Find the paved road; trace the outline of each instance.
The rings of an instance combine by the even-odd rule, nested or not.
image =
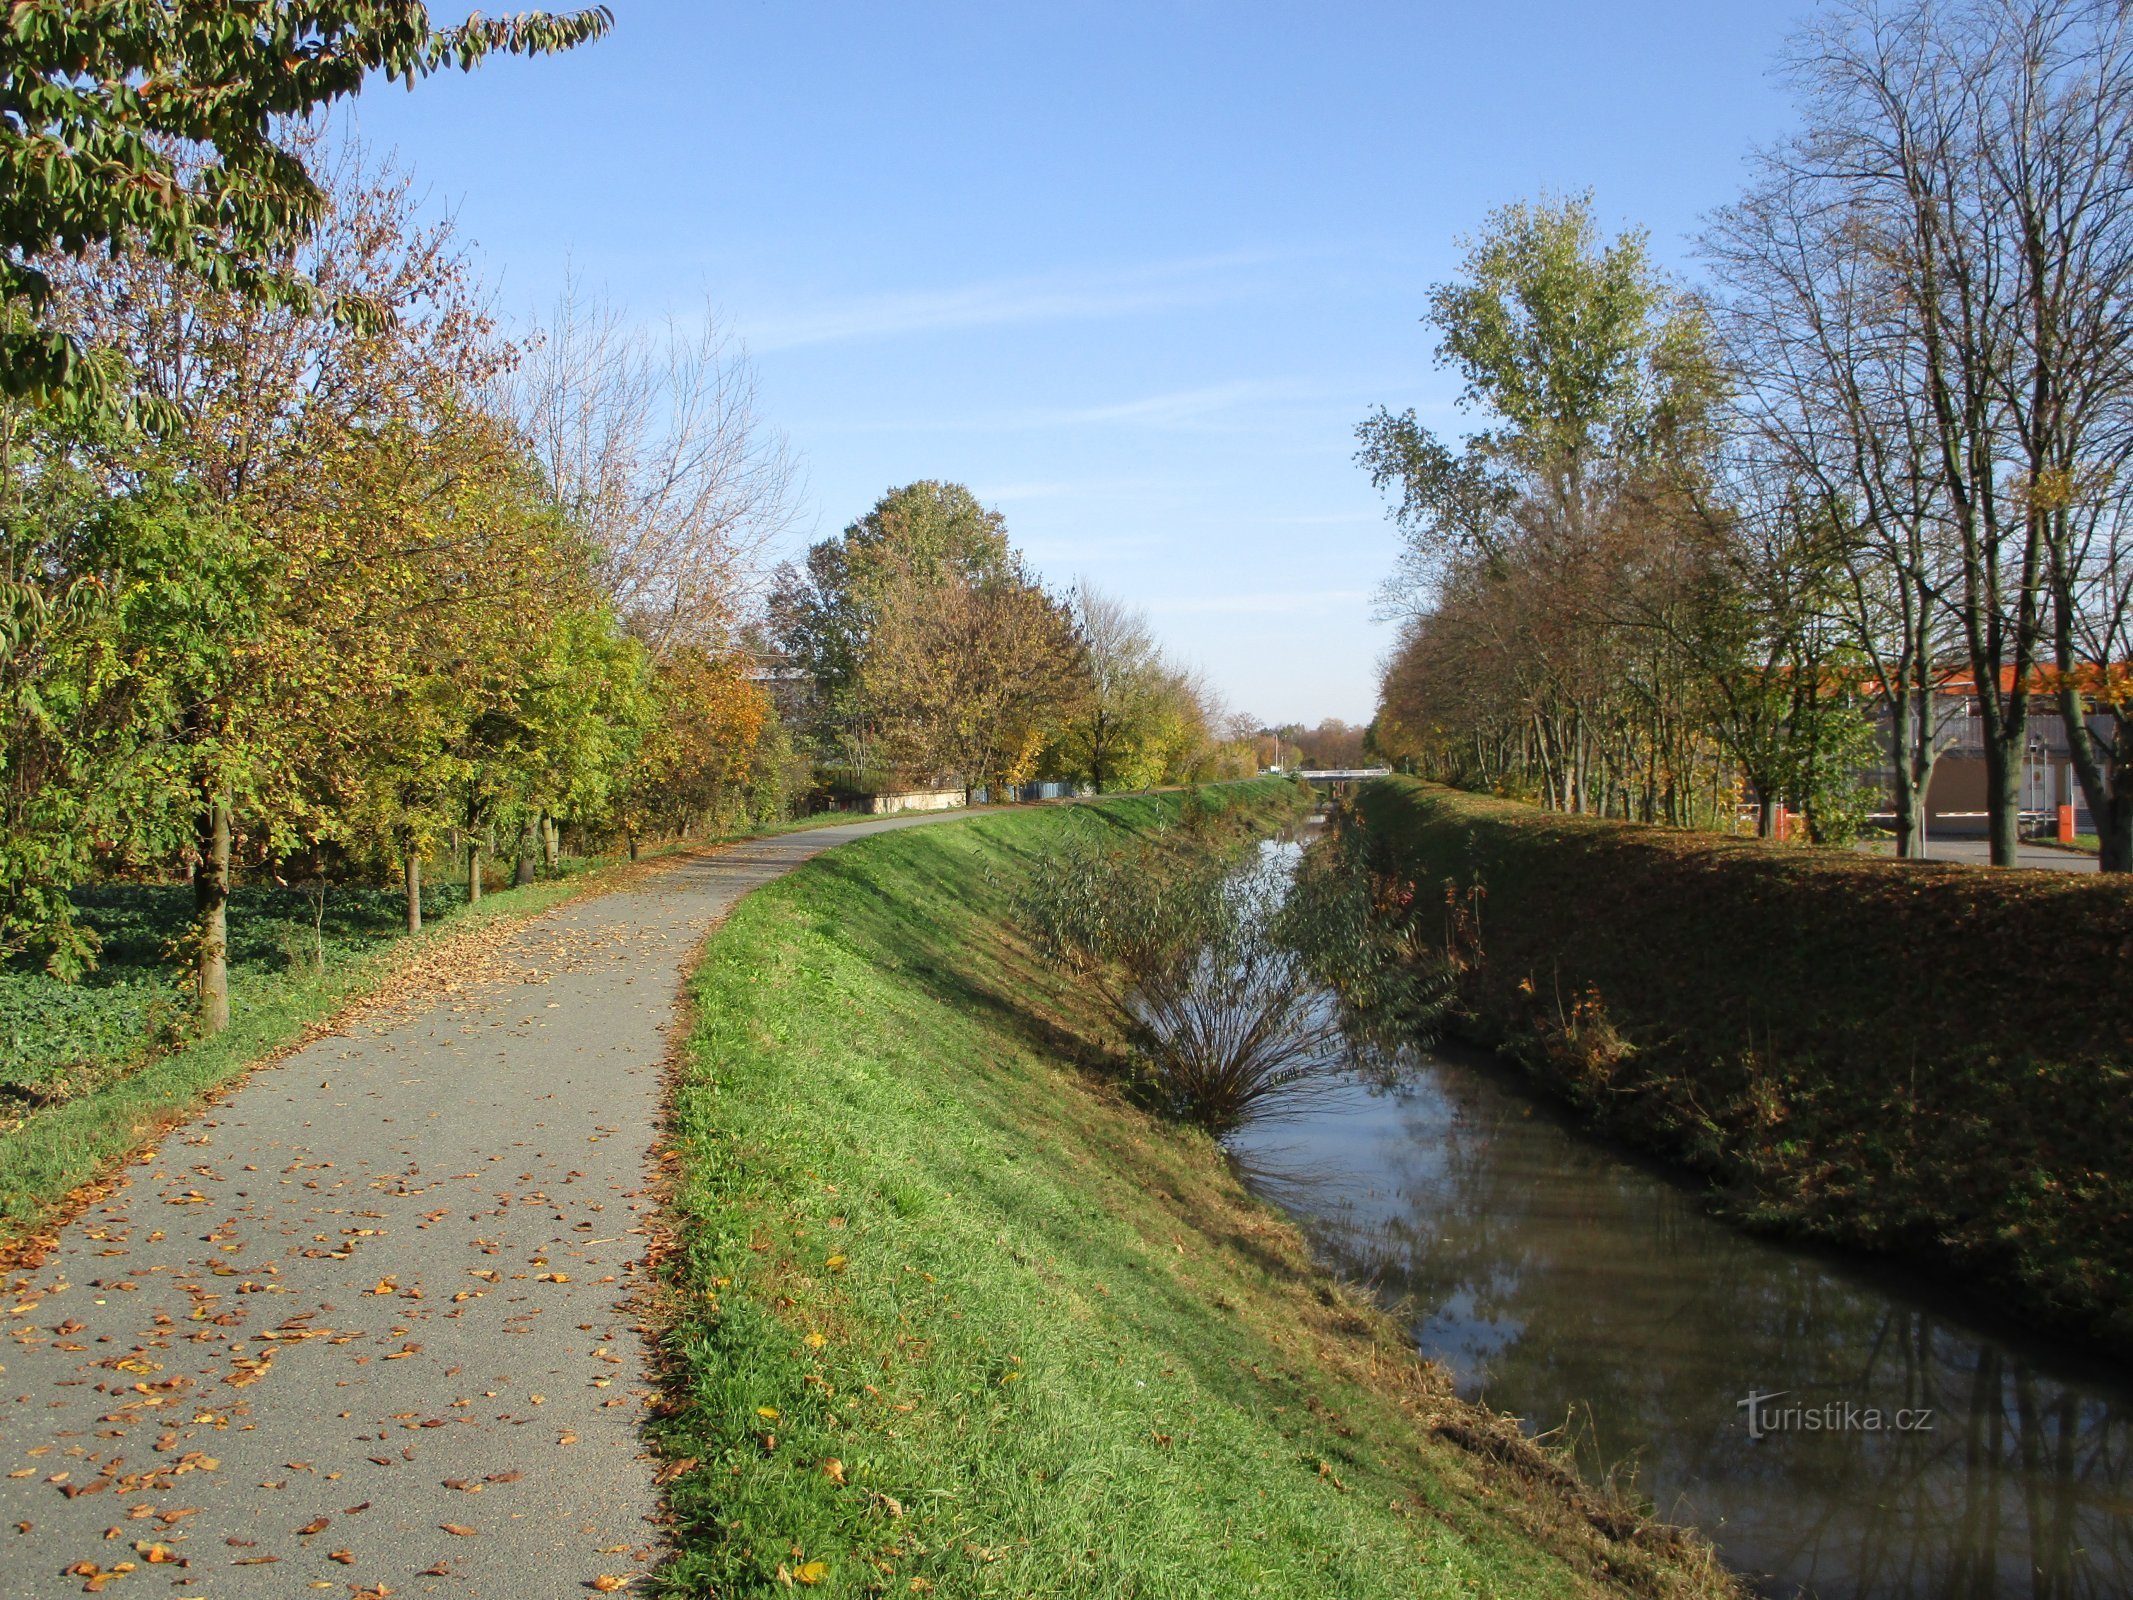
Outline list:
[[[520,925],[471,972],[272,1065],[142,1158],[123,1185],[70,1226],[39,1270],[14,1276],[0,1305],[0,1590],[13,1600],[89,1592],[288,1598],[320,1591],[510,1597],[584,1595],[595,1578],[643,1573],[658,1557],[657,1494],[636,1430],[650,1392],[633,1307],[665,1050],[684,969],[714,920],[744,893],[836,843],[930,817],[822,828],[692,859]]]
[[[2017,863],[2022,868],[2093,873],[2098,869],[2095,855],[2050,848],[2023,845],[2017,848]],[[1928,845],[1928,859],[1984,866],[1990,863],[1989,844],[1984,838],[1932,838]],[[1861,847],[1872,853],[1893,857],[1893,843],[1877,841]]]

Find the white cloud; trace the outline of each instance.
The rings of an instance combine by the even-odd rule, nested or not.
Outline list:
[[[750,346],[758,352],[945,330],[1112,317],[1231,302],[1261,293],[1266,286],[1255,270],[1277,259],[1268,253],[1241,252],[1116,269],[1005,279],[942,288],[872,295],[773,312],[747,321],[745,330]]]
[[[1147,607],[1152,613],[1174,615],[1283,615],[1324,613],[1348,609],[1368,601],[1371,591],[1360,589],[1182,596],[1151,601]]]

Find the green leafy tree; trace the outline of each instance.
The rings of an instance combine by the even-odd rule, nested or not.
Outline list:
[[[448,67],[471,69],[491,53],[542,54],[576,46],[609,30],[613,16],[605,5],[558,16],[538,12],[436,28],[420,0],[16,0],[0,23],[0,393],[108,404],[124,394],[124,364],[37,319],[52,290],[44,258],[129,246],[194,275],[212,289],[316,308],[319,288],[286,266],[286,252],[309,235],[325,211],[325,198],[291,138],[291,124],[358,91],[373,72],[413,80]],[[342,310],[359,318],[383,312],[351,297]]]

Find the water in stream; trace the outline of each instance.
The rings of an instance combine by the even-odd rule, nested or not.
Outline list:
[[[1707,1216],[1692,1191],[1570,1126],[1494,1062],[1451,1050],[1419,1053],[1402,1085],[1386,1093],[1347,1080],[1233,1136],[1230,1146],[1255,1186],[1302,1221],[1325,1258],[1403,1309],[1419,1351],[1449,1368],[1461,1392],[1519,1416],[1535,1431],[1568,1425],[1587,1471],[1625,1467],[1662,1517],[1696,1525],[1766,1594],[1833,1600],[2011,1600],[2133,1596],[2133,1384],[2123,1370],[2054,1350],[1882,1265],[1830,1258],[1752,1237]]]

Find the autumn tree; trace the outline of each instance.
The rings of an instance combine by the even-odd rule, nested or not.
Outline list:
[[[806,735],[820,757],[862,783],[877,771],[884,714],[869,698],[865,658],[893,588],[910,596],[939,585],[979,586],[1009,576],[1012,559],[1003,518],[959,484],[923,480],[891,491],[835,538],[816,542],[801,564],[786,563],[775,573],[767,605],[767,632],[780,661],[803,677],[810,691],[800,714]]]
[[[1388,600],[1415,618],[1408,640],[1414,651],[1458,633],[1501,666],[1488,699],[1502,699],[1495,732],[1477,736],[1476,761],[1509,763],[1536,779],[1540,799],[1563,810],[1612,809],[1627,789],[1678,787],[1681,773],[1658,774],[1677,754],[1667,726],[1678,684],[1638,672],[1645,660],[1611,619],[1624,528],[1698,511],[1709,454],[1711,409],[1720,389],[1700,306],[1660,278],[1638,233],[1603,240],[1587,196],[1504,207],[1469,246],[1462,277],[1431,291],[1429,320],[1439,332],[1438,358],[1464,379],[1462,404],[1482,422],[1455,450],[1407,415],[1379,411],[1359,428],[1360,460],[1378,487],[1398,492],[1394,516],[1408,543]],[[1393,721],[1449,729],[1442,715],[1412,706]],[[1444,628],[1428,619],[1450,602]]]
[[[247,541],[253,569],[242,591],[219,602],[250,631],[205,617],[192,637],[164,639],[138,656],[175,675],[163,757],[191,863],[197,906],[194,946],[202,1022],[211,1032],[227,1019],[226,909],[231,871],[241,853],[260,860],[339,828],[333,771],[377,731],[371,702],[392,693],[417,657],[410,635],[456,605],[492,599],[498,580],[533,581],[543,559],[474,562],[494,524],[482,522],[484,491],[510,473],[508,442],[469,420],[472,398],[509,358],[485,319],[470,265],[447,225],[417,226],[407,176],[347,148],[313,164],[327,178],[327,209],[283,268],[335,299],[359,298],[382,314],[354,325],[317,304],[290,306],[214,285],[139,249],[102,263],[56,263],[54,307],[84,342],[117,352],[174,424],[159,437],[120,431],[99,465],[111,485],[169,475]]]
[[[1164,657],[1145,613],[1083,582],[1070,597],[1071,619],[1080,641],[1085,682],[1081,691],[1066,702],[1070,713],[1047,763],[1063,774],[1087,781],[1099,791],[1142,788],[1187,780],[1203,763],[1213,743],[1210,697],[1195,675]]]
[[[953,780],[967,791],[981,786],[1008,790],[1026,781],[1086,690],[1084,650],[1067,611],[1011,557],[1000,570],[976,575],[946,562],[931,570],[915,565],[875,575],[872,625],[861,656],[857,688],[880,729],[880,756],[892,769],[925,781]]]

